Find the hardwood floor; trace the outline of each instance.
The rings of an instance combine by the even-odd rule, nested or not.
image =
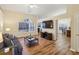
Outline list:
[[[39,37],[39,44],[35,46],[31,47],[30,48],[24,45],[24,39],[23,38],[19,39],[19,40],[23,47],[23,55],[78,55],[79,53],[77,53],[70,51],[70,38],[68,38],[61,34],[62,35],[59,35],[57,40],[56,41],[52,41],[42,38],[39,36],[40,37],[37,36],[38,39]]]

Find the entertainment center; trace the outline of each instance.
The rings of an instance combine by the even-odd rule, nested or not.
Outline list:
[[[52,30],[54,28],[53,24],[53,20],[49,20],[41,22],[43,23],[43,28],[41,33],[41,37],[46,39],[49,40],[53,40],[53,36],[52,32],[47,32],[51,30],[50,29]],[[46,31],[44,30],[49,29]]]

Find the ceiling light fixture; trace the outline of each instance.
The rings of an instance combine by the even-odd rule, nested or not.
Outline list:
[[[38,8],[38,6],[36,5],[31,4],[31,5],[28,6],[31,8]]]

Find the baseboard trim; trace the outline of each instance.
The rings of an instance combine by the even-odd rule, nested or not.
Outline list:
[[[79,52],[79,51],[74,49],[69,49],[74,52]]]
[[[76,52],[76,50],[72,49],[70,49],[71,51]]]

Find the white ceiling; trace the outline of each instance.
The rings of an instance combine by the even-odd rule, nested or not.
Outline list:
[[[36,15],[40,17],[43,16],[47,16],[49,14],[54,13],[60,10],[68,8],[67,7],[66,3],[65,5],[61,4],[34,4],[38,6],[38,8],[29,8],[29,4],[3,4],[1,5],[0,5],[2,9],[7,10],[20,12],[28,14]]]

